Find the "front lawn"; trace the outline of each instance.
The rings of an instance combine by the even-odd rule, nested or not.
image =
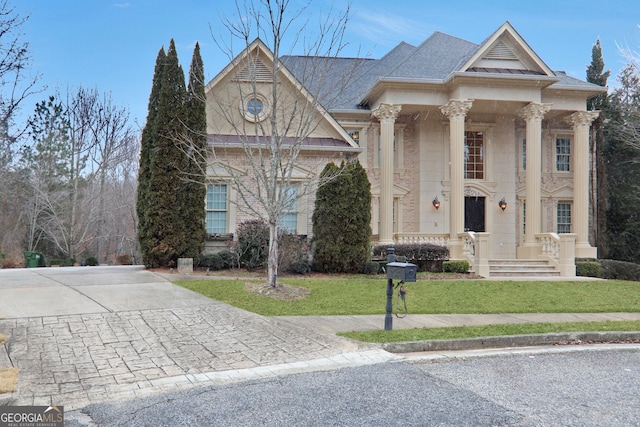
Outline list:
[[[453,327],[408,329],[369,331],[341,332],[337,334],[343,336],[360,341],[381,343],[414,341],[439,340],[496,336],[554,333],[581,332],[630,331],[640,331],[640,321],[605,321],[603,322],[582,322],[548,323],[502,324],[492,325]]]
[[[605,312],[640,312],[640,282],[609,280],[579,281],[502,281],[480,280],[419,280],[405,285],[408,291],[407,302],[409,314],[484,313],[550,313]],[[284,278],[279,280],[287,285],[308,288],[310,293],[305,297],[295,300],[281,300],[247,291],[244,285],[252,279],[179,281],[175,283],[209,297],[265,316],[308,315],[342,315],[385,314],[386,280],[381,277],[356,276],[328,278]]]

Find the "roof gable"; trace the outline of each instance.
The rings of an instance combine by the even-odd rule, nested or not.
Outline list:
[[[553,77],[555,74],[516,31],[511,24],[507,21],[479,46],[478,50],[460,67],[459,72],[497,73],[518,74],[539,75]]]
[[[273,69],[274,55],[262,40],[258,38],[251,43],[239,54],[216,76],[206,85],[205,92],[208,96],[229,81],[234,82],[262,83],[271,84],[273,80]],[[335,132],[332,136],[327,135],[323,138],[307,138],[309,141],[335,139],[336,134],[341,138],[347,147],[359,149],[348,134],[320,103],[316,101],[313,95],[287,67],[281,60],[279,70],[279,83],[281,78],[290,83],[292,88],[306,98],[309,105],[313,106],[327,129],[331,129]]]

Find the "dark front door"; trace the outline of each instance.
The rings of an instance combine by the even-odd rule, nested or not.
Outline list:
[[[485,230],[485,197],[465,197],[465,231],[484,232]]]

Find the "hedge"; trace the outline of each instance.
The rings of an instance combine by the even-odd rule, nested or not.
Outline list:
[[[640,265],[634,263],[623,261],[604,259],[599,261],[602,267],[602,278],[607,279],[613,279],[633,281],[640,281]]]
[[[596,261],[576,261],[576,275],[584,277],[594,277],[598,278],[602,277],[602,267],[600,263]]]
[[[451,261],[445,261],[443,264],[443,271],[450,273],[467,273],[469,270],[469,262],[465,260],[453,260]]]
[[[425,243],[412,244],[399,244],[394,246],[396,257],[405,257],[406,261],[417,265],[418,271],[442,272],[442,263],[449,259],[449,252],[448,247]],[[380,244],[373,247],[373,260],[386,260],[388,245]]]

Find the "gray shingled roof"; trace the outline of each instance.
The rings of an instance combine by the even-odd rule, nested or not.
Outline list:
[[[418,47],[402,42],[380,59],[346,58],[323,58],[321,63],[317,57],[301,56],[285,56],[281,58],[286,67],[313,93],[322,93],[321,103],[330,111],[341,110],[368,109],[360,105],[367,93],[382,79],[406,79],[432,81],[444,81],[448,76],[457,71],[477,52],[481,45],[439,32],[435,32]],[[558,72],[559,81],[550,87],[597,90],[598,86],[570,77]],[[350,76],[349,84],[338,84],[344,81],[346,75]]]

